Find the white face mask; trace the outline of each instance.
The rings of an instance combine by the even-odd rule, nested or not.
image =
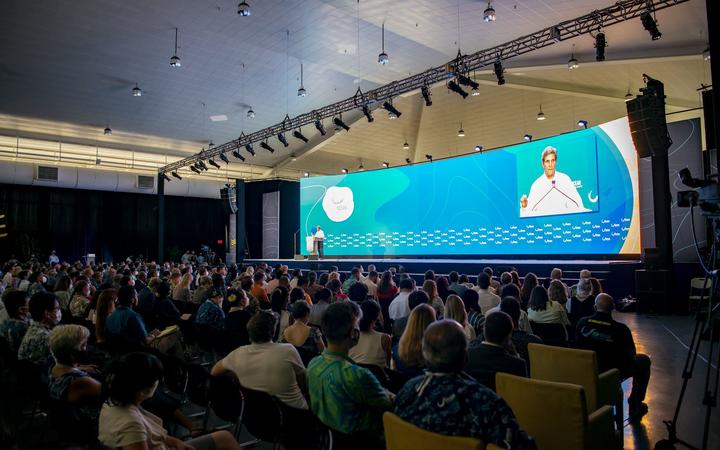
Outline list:
[[[47,283],[47,277],[43,276],[42,279],[42,283],[45,284]]]

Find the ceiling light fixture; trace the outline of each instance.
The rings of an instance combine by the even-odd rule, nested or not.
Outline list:
[[[362,107],[362,111],[366,118],[369,123],[374,121],[374,118],[368,104],[367,106],[367,104]]]
[[[246,151],[253,156],[255,156],[255,152],[252,143],[247,143],[245,146]]]
[[[341,171],[341,173],[346,174],[348,173],[348,169],[346,168],[342,168]]]
[[[283,132],[279,132],[281,133],[278,133],[277,138],[283,145],[284,147],[288,147],[289,145],[289,144]]]
[[[653,41],[661,38],[663,34],[659,31],[656,20],[652,17],[651,11],[647,11],[642,13],[640,17],[642,23],[644,28],[649,32]]]
[[[306,95],[306,91],[303,84],[303,65],[301,62],[300,87],[298,90],[297,95],[300,97],[305,97]]]
[[[322,136],[324,136],[326,135],[326,131],[320,119],[316,119],[314,123],[315,126]]]
[[[346,131],[350,131],[350,127],[343,122],[341,116],[333,118],[333,122],[336,126],[336,131],[339,131],[338,126]]]
[[[578,120],[577,124],[579,128],[584,128],[586,129],[588,125],[588,122],[585,120],[581,120],[583,119],[579,120]]]
[[[105,128],[103,132],[104,132],[104,135],[112,135],[112,130],[109,126]]]
[[[238,150],[234,150],[232,153],[233,156],[238,159],[242,161],[245,161],[245,157],[241,155],[239,151]]]
[[[573,70],[579,68],[579,61],[575,58],[574,54],[574,50],[575,44],[573,44],[573,50],[571,53],[571,57],[568,61],[568,69]]]
[[[703,56],[703,60],[708,61],[711,59],[711,54],[709,46],[703,51],[702,56]]]
[[[272,153],[274,153],[275,150],[264,141],[263,140],[260,144],[260,147]]]
[[[523,137],[524,140],[528,142],[533,140],[533,136],[529,134],[525,134]]]
[[[496,21],[496,12],[492,6],[490,1],[489,3],[488,1],[488,5],[483,14],[483,20],[486,22],[492,22]]]
[[[540,104],[539,109],[539,111],[537,115],[537,119],[538,121],[542,121],[546,119],[546,117],[542,110],[542,104]]]
[[[595,36],[596,60],[597,62],[605,61],[605,49],[607,45],[606,38],[604,32],[600,31]]]
[[[311,176],[310,175],[310,173],[308,172],[304,172],[304,176],[307,177]]]
[[[483,146],[477,145],[474,148],[474,150],[477,152],[482,152],[483,148]]]
[[[179,180],[182,180],[182,177],[176,172],[178,171],[173,171],[172,170],[171,175]]]
[[[390,162],[385,161],[381,163],[383,164],[382,165],[384,168],[388,168],[390,164],[388,163]]]
[[[501,58],[500,60],[499,58],[494,64],[494,72],[497,79],[497,84],[500,85],[505,85],[504,70]]]
[[[224,154],[220,154],[219,157],[221,160],[227,164],[230,162],[227,156],[223,153]]]
[[[432,105],[431,94],[429,88],[426,86],[422,86],[421,88],[421,92],[423,99],[424,97],[425,104],[426,106],[430,106]]]
[[[363,161],[360,161],[360,165],[358,167],[358,171],[364,171],[364,166],[362,162]]]
[[[200,171],[193,165],[191,165],[190,168],[190,170],[198,174],[200,174]]]
[[[295,131],[294,130],[293,135],[294,137],[306,143],[310,140],[309,139],[303,135],[299,129]]]
[[[460,95],[465,99],[469,94],[460,87],[454,80],[450,80],[447,85],[448,88],[452,91]]]
[[[387,53],[385,53],[384,42],[384,23],[383,21],[382,28],[382,51],[378,56],[378,63],[382,65],[385,65],[389,63],[389,57]]]
[[[217,168],[218,169],[220,169],[219,163],[218,165],[213,159],[209,159],[208,162],[211,165]]]
[[[247,112],[247,118],[255,118],[255,114],[256,115],[251,106]]]
[[[170,60],[170,66],[173,67],[177,68],[181,67],[181,61],[179,57],[177,55],[177,50],[178,44],[177,46],[178,38],[178,29],[176,26],[175,31],[175,44],[174,49],[175,47],[174,54]]]
[[[138,97],[142,96],[142,90],[143,89],[139,88],[137,82],[135,86],[132,90],[132,94],[134,97]]]
[[[458,131],[457,136],[460,137],[465,137],[465,133],[462,126],[462,122],[460,122],[460,129]]]
[[[238,14],[242,17],[246,17],[251,15],[250,6],[247,2],[243,0],[238,6]]]
[[[405,150],[409,150],[410,147],[408,142],[406,140],[403,145],[403,149]]]
[[[634,98],[633,94],[632,94],[629,89],[624,98],[626,103],[627,102],[628,102]]]
[[[473,90],[477,90],[479,87],[479,83],[478,83],[474,81],[470,78],[459,73],[457,77],[459,84],[467,86],[470,86]]]
[[[383,108],[388,111],[388,118],[391,119],[395,119],[400,117],[402,113],[393,106],[392,99],[389,101],[387,101],[383,103]]]

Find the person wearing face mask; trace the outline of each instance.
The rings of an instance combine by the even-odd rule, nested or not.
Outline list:
[[[8,343],[10,350],[16,354],[23,339],[30,325],[30,320],[28,304],[29,298],[26,292],[15,290],[8,290],[3,295],[3,303],[8,314],[8,319],[0,324],[0,334]]]
[[[28,289],[28,294],[31,296],[39,292],[47,292],[45,286],[47,282],[47,277],[43,273],[38,271],[38,272],[33,272],[29,280],[32,283]]]
[[[55,295],[50,293],[37,293],[31,297],[29,304],[29,312],[34,322],[29,327],[19,347],[18,354],[18,359],[27,360],[35,364],[42,366],[49,366],[50,362],[50,353],[48,345],[48,338],[50,331],[62,320],[62,314],[59,303]]]
[[[382,387],[372,372],[356,364],[348,355],[349,350],[357,344],[360,337],[359,320],[362,314],[357,304],[353,302],[340,302],[329,305],[322,319],[322,331],[329,343],[322,354],[311,361],[308,367],[308,382],[312,411],[324,424],[337,432],[338,448],[351,449],[378,449],[385,448],[383,433],[382,413],[391,409],[394,399],[394,395]]]
[[[163,420],[144,409],[140,403],[154,396],[164,369],[159,359],[150,353],[134,352],[125,355],[111,368],[108,383],[109,398],[102,407],[99,422],[99,439],[105,446],[127,450],[165,450],[172,448],[179,450],[211,450],[238,450],[242,448],[228,431],[220,431],[183,441],[169,435],[163,426]]]

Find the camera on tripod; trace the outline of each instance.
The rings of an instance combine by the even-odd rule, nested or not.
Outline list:
[[[687,167],[678,172],[678,175],[684,185],[696,190],[677,191],[677,205],[680,207],[693,207],[698,206],[704,215],[709,217],[720,216],[720,185],[717,180],[718,175],[714,175],[708,178],[703,180],[692,177],[690,170]]]

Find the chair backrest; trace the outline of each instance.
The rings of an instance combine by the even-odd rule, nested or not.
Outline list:
[[[698,296],[702,294],[706,296],[709,294],[709,290],[711,289],[712,281],[710,278],[707,279],[703,277],[699,277],[690,279],[690,296]]]
[[[235,376],[219,376],[211,378],[209,390],[209,403],[216,416],[227,422],[235,423],[239,421],[243,414],[244,400],[240,390],[240,384]]]
[[[564,347],[567,346],[568,338],[568,334],[564,325],[557,323],[539,323],[531,321],[530,322],[533,333],[541,338],[543,342],[549,345],[560,346]]]
[[[521,428],[534,438],[539,450],[553,449],[574,450],[584,450],[588,419],[584,390],[580,385],[561,383],[525,378],[499,372],[496,376],[496,392],[505,400],[512,410]]]
[[[258,391],[239,386],[243,397],[244,403],[242,422],[248,432],[257,438],[269,442],[278,442],[280,438],[283,427],[283,414],[277,399],[266,392]]]
[[[386,446],[387,450],[444,450],[448,449],[457,450],[482,450],[486,448],[485,444],[480,440],[475,438],[454,436],[448,436],[424,430],[410,423],[405,421],[393,413],[385,412],[383,418]]]
[[[532,379],[577,384],[585,388],[585,397],[589,411],[595,411],[598,407],[597,401],[598,379],[598,367],[597,356],[593,350],[581,350],[573,348],[556,347],[540,344],[528,344],[528,353],[530,357],[530,371]]]
[[[208,406],[209,400],[209,396],[210,374],[207,368],[199,364],[184,364],[187,372],[187,385],[186,392],[188,398],[193,404],[204,407]]]

